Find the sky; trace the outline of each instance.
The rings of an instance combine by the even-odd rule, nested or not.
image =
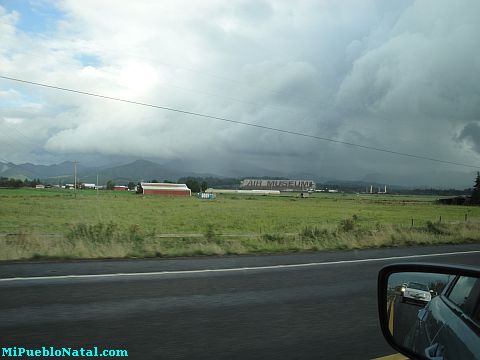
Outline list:
[[[0,0],[0,75],[119,98],[395,151],[466,164],[480,167],[480,45],[478,41],[480,2],[438,0],[362,1],[234,1],[152,1]],[[420,185],[434,184],[447,187],[466,174],[469,179],[477,169],[416,159],[163,110],[74,94],[0,79],[0,162],[48,164],[77,159],[88,165],[127,162],[136,158],[187,167],[192,171],[225,175],[300,175],[351,180],[363,179],[416,182]]]

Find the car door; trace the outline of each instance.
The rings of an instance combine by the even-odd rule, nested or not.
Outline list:
[[[478,344],[478,337],[480,333],[480,324],[477,317],[479,304],[480,280],[476,278],[460,276],[456,278],[451,286],[439,297],[437,301],[431,303],[428,309],[428,314],[425,319],[425,327],[429,339],[430,345],[426,350],[426,355],[433,359],[480,359],[480,348]]]

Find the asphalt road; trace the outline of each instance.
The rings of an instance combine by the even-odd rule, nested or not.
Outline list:
[[[386,258],[438,253],[480,250],[480,245],[425,247],[268,256],[146,260],[0,264],[0,347],[11,346],[35,347],[45,346],[117,348],[128,349],[129,358],[138,359],[367,359],[395,353],[382,337],[377,317],[376,278],[379,268],[390,263],[411,261],[468,264],[480,266],[480,253],[474,253],[414,258]]]

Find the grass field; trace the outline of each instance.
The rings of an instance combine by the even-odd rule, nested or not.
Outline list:
[[[365,195],[343,194],[320,194],[302,199],[296,194],[276,196],[220,195],[214,200],[149,196],[139,196],[129,192],[94,191],[82,190],[75,196],[72,190],[0,189],[0,260],[43,258],[94,258],[113,257],[176,256],[208,254],[235,254],[356,248],[421,244],[480,242],[480,207],[446,206],[433,204],[436,197],[426,196]]]

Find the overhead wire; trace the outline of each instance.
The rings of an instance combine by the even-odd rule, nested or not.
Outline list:
[[[116,101],[136,105],[159,109],[172,112],[204,118],[251,127],[307,138],[333,143],[346,145],[359,148],[406,157],[453,165],[477,169],[480,169],[480,166],[467,164],[453,161],[444,160],[422,155],[408,153],[372,146],[354,143],[352,142],[328,138],[295,131],[272,127],[263,125],[216,116],[185,110],[164,106],[152,104],[110,96],[68,88],[41,83],[0,75],[1,79],[37,86],[52,89],[83,95],[104,99]]]

